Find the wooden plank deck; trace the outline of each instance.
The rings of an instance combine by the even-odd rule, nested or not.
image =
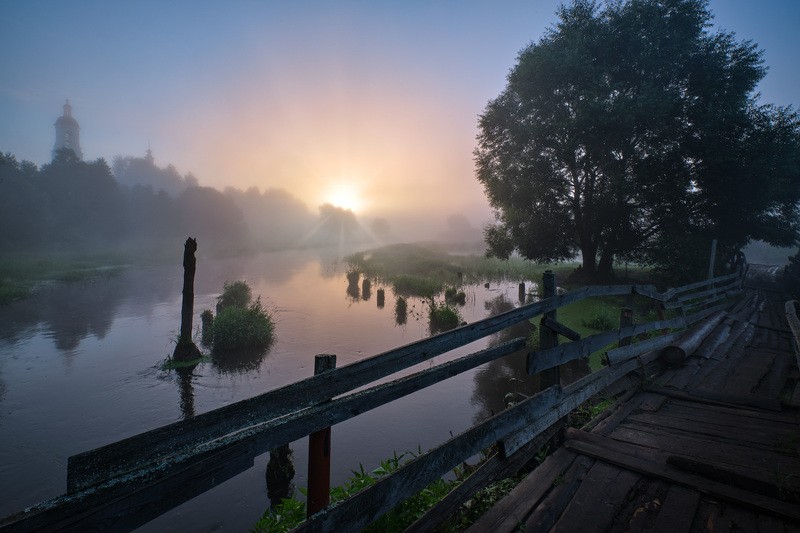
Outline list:
[[[785,319],[784,302],[791,299],[780,284],[760,276],[751,284],[743,301],[709,338],[723,341],[702,346],[679,368],[666,371],[655,381],[632,396],[590,431],[566,429],[563,445],[517,487],[473,525],[470,531],[661,531],[675,532],[724,531],[800,532],[800,415],[794,396],[800,377],[795,361],[792,334]]]

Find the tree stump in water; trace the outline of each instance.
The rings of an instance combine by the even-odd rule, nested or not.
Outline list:
[[[188,238],[185,243],[183,260],[184,276],[180,334],[178,341],[173,354],[173,359],[181,361],[188,361],[201,357],[201,352],[194,343],[191,338],[192,326],[194,293],[193,288],[196,266],[196,262],[195,253],[197,249],[197,244],[196,240],[192,238]]]

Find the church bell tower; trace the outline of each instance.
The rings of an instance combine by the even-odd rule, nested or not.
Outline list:
[[[77,121],[72,116],[72,107],[67,99],[63,107],[63,115],[59,117],[55,122],[55,142],[53,150],[53,157],[55,158],[56,152],[60,149],[65,148],[72,149],[79,160],[82,160],[83,156],[80,146],[79,136],[80,128]]]

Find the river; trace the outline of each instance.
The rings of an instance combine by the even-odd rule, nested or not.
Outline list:
[[[334,252],[286,251],[246,258],[214,259],[199,257],[195,287],[195,326],[203,309],[212,309],[225,280],[246,280],[275,317],[276,341],[263,356],[222,365],[213,361],[198,365],[190,375],[160,369],[160,364],[171,354],[180,324],[182,272],[178,255],[174,267],[130,267],[114,277],[45,285],[31,298],[0,308],[0,517],[61,494],[66,490],[66,464],[69,456],[250,397],[312,375],[314,354],[337,354],[337,367],[430,336],[424,302],[411,298],[406,324],[396,323],[392,288],[373,283],[371,295],[347,293],[346,265]],[[360,464],[371,470],[393,452],[428,450],[503,407],[505,394],[514,391],[528,394],[538,389],[538,381],[524,374],[524,353],[518,353],[456,377],[333,427],[332,441],[332,483],[340,483]],[[142,531],[185,530],[247,530],[270,505],[266,492],[265,469],[269,454],[256,458],[254,467],[141,527]],[[460,310],[464,321],[472,322],[518,305],[518,281],[464,286],[468,301]],[[505,331],[410,369],[405,374],[480,349],[516,334]],[[306,486],[306,439],[291,444],[296,468],[295,486]],[[377,305],[377,288],[387,289],[384,307]]]

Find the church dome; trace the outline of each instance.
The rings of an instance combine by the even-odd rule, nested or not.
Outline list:
[[[67,126],[72,127],[79,128],[78,122],[71,116],[59,116],[53,125],[58,126]]]

